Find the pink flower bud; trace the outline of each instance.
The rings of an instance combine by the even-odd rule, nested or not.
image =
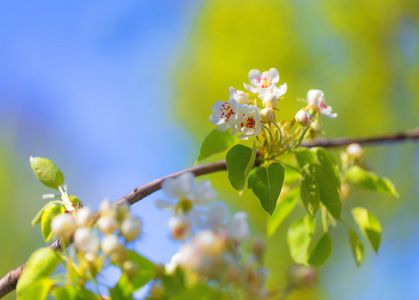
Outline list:
[[[298,123],[304,127],[308,126],[311,120],[311,118],[310,114],[306,111],[302,109],[299,111],[298,111],[295,117],[295,119]]]

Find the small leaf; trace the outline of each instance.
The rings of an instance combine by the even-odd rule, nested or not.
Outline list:
[[[31,285],[26,288],[23,292],[21,292],[17,298],[19,300],[31,300],[35,299],[39,300],[43,300],[47,298],[48,294],[51,289],[53,285],[53,281],[51,279],[47,278],[44,277],[31,283]]]
[[[134,251],[130,250],[129,252],[128,250],[128,260],[129,260],[137,264],[139,271],[138,275],[136,276],[131,280],[134,286],[134,292],[142,287],[148,282],[155,277],[155,268],[156,268],[155,264]]]
[[[366,209],[362,207],[352,208],[352,214],[356,223],[367,238],[370,242],[375,252],[377,252],[381,241],[381,226],[377,218],[370,212]]]
[[[298,189],[293,189],[279,202],[275,210],[272,215],[268,217],[267,224],[267,237],[272,236],[283,221],[289,214],[293,210],[295,206],[298,202]]]
[[[186,289],[174,297],[170,298],[173,300],[189,300],[193,299],[206,300],[227,300],[231,298],[224,293],[223,293],[221,289],[219,290],[216,289],[206,285],[198,285]]]
[[[49,202],[41,208],[41,209],[34,218],[31,223],[32,225],[33,226],[34,226],[40,222],[43,214],[46,208],[51,205],[54,201],[51,201]]]
[[[79,286],[66,285],[66,286],[61,287],[57,287],[52,290],[52,295],[58,300],[82,300],[80,299],[87,300],[96,300],[103,299],[101,298],[90,291],[86,289]]]
[[[52,273],[58,264],[60,259],[57,253],[53,250],[47,247],[36,250],[32,255],[31,255],[27,264],[23,271],[23,272],[18,281],[16,290],[18,298],[26,292],[24,291],[31,287],[34,282],[40,280],[44,278],[48,278]]]
[[[309,264],[314,266],[317,268],[321,266],[330,256],[332,252],[332,242],[329,234],[325,233],[315,245],[312,250],[311,250],[309,255],[308,262]]]
[[[252,169],[253,168],[256,156],[256,146],[254,142],[253,149],[242,145],[237,145],[230,149],[227,153],[226,158],[226,162],[228,174],[228,178],[232,186],[240,193],[242,192],[249,174]]]
[[[315,154],[318,160],[322,166],[323,166],[333,174],[336,180],[336,183],[337,185],[339,189],[341,185],[341,181],[339,168],[336,161],[333,157],[328,151],[324,149],[319,147],[316,147],[309,150]]]
[[[56,189],[64,183],[64,178],[63,174],[59,168],[55,164],[49,160],[45,158],[38,157],[34,157],[30,156],[30,162],[31,166],[37,178],[46,186],[51,188]]]
[[[271,163],[267,168],[263,167],[259,167],[255,169],[249,174],[248,183],[248,188],[252,190],[254,194],[258,197],[264,210],[272,215],[273,211],[275,210],[276,204],[282,188],[284,177],[284,170],[283,166],[279,163]]]
[[[237,142],[238,139],[234,136],[232,136],[230,129],[224,132],[220,132],[216,127],[205,139],[202,144],[200,152],[197,160],[195,164],[196,164],[205,159],[215,154],[226,150],[232,145]]]
[[[297,149],[293,152],[295,156],[300,167],[301,168],[308,164],[314,164],[318,163],[315,158],[314,154],[308,149],[303,147]]]
[[[345,177],[349,182],[362,188],[373,190],[379,192],[388,194],[393,195],[398,198],[399,195],[395,188],[393,183],[389,179],[384,177],[380,177],[374,173],[367,171],[363,169],[358,166],[352,166],[345,172]]]
[[[314,219],[307,215],[307,217],[296,220],[289,228],[287,234],[287,239],[291,257],[296,263],[307,264],[307,254],[315,224]]]
[[[51,223],[56,215],[64,213],[65,209],[64,207],[53,203],[54,202],[50,202],[50,204],[44,211],[41,218],[41,228],[42,234],[46,242],[48,242],[52,236]]]
[[[109,289],[111,299],[126,300],[131,300],[133,299],[132,294],[134,292],[134,288],[129,280],[127,275],[124,273],[122,273],[120,278],[116,285],[111,289]]]
[[[314,217],[319,208],[320,202],[320,193],[318,183],[316,177],[310,172],[310,168],[307,166],[302,169],[302,175],[300,183],[300,196],[303,204],[309,214]]]
[[[350,228],[348,229],[348,233],[350,241],[351,249],[354,255],[354,257],[358,266],[360,266],[363,258],[363,253],[364,247],[362,243],[362,242],[358,236],[355,231]]]
[[[313,175],[317,182],[320,195],[320,200],[326,207],[334,218],[340,220],[341,204],[339,194],[336,183],[334,177],[326,168],[321,165],[317,164],[310,164],[305,166],[302,170],[303,174],[309,174]]]

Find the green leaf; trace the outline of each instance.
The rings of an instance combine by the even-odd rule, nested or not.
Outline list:
[[[293,152],[300,167],[301,168],[308,164],[314,164],[318,163],[315,158],[314,154],[308,149],[303,147],[297,149]]]
[[[101,299],[100,297],[96,295],[92,292],[86,289],[79,286],[66,285],[66,286],[54,288],[52,291],[52,295],[58,300],[95,300]]]
[[[332,252],[332,242],[329,234],[325,233],[315,245],[311,251],[310,252],[308,260],[308,263],[318,268],[319,267],[329,258]]]
[[[134,286],[134,292],[142,287],[148,282],[155,277],[155,269],[156,267],[154,263],[145,258],[134,251],[130,250],[129,252],[128,250],[128,260],[129,260],[137,264],[139,271],[138,275],[136,276],[131,280]]]
[[[64,183],[64,178],[63,174],[59,168],[52,162],[46,158],[34,157],[30,156],[30,162],[31,166],[37,178],[45,185],[51,188],[56,189]]]
[[[320,194],[318,182],[314,174],[310,170],[309,165],[308,165],[302,169],[302,175],[300,183],[300,196],[303,204],[309,214],[314,217],[319,208],[320,202]]]
[[[379,192],[388,194],[393,195],[398,198],[399,195],[395,188],[393,183],[389,179],[384,177],[380,177],[374,173],[363,169],[358,166],[352,166],[345,172],[345,177],[349,182],[362,188],[373,190]]]
[[[40,222],[43,214],[46,208],[50,206],[52,203],[56,203],[56,201],[51,201],[49,202],[41,208],[41,209],[34,218],[31,223],[32,225],[33,226],[34,226]]]
[[[237,145],[230,149],[227,153],[226,158],[226,162],[228,174],[228,178],[232,186],[241,194],[245,185],[248,176],[254,165],[256,156],[256,146],[254,142],[253,149],[242,145]]]
[[[53,281],[51,279],[47,278],[43,278],[38,280],[36,280],[29,285],[25,290],[18,295],[17,299],[20,300],[31,300],[35,299],[39,300],[43,300],[47,298],[48,294],[51,289],[53,285]]]
[[[349,241],[350,240],[351,249],[354,255],[354,257],[358,266],[360,266],[362,261],[363,257],[364,246],[363,246],[362,242],[358,236],[355,231],[350,228],[348,230]]]
[[[58,254],[53,250],[47,247],[36,250],[30,257],[29,260],[20,277],[17,284],[16,290],[18,298],[22,296],[28,288],[30,288],[35,281],[41,280],[44,278],[48,278],[50,274],[54,271],[60,260]]]
[[[367,238],[371,244],[375,252],[377,252],[381,241],[381,226],[377,218],[370,212],[366,209],[362,207],[352,208],[352,214],[354,218],[355,222],[356,222],[360,229]]]
[[[120,278],[116,285],[111,289],[109,290],[110,294],[112,300],[131,300],[133,299],[132,294],[134,292],[134,288],[132,284],[129,280],[127,275],[124,273],[122,273]]]
[[[317,183],[318,188],[320,195],[320,200],[326,207],[334,218],[340,220],[341,204],[338,189],[333,175],[323,166],[318,164],[310,164],[305,166],[302,170],[303,176],[313,175]]]
[[[197,160],[195,164],[196,164],[205,159],[215,154],[226,150],[232,145],[237,142],[238,138],[232,135],[230,129],[224,132],[220,132],[216,127],[205,139],[202,144],[200,152]]]
[[[161,279],[162,282],[165,288],[165,291],[170,295],[169,299],[170,299],[175,295],[181,293],[185,290],[185,277],[184,273],[181,269],[181,268],[177,267],[174,272],[169,275],[164,275]]]
[[[328,151],[324,149],[319,147],[316,147],[309,150],[315,154],[318,160],[322,166],[323,166],[333,174],[335,178],[338,187],[339,189],[341,185],[341,181],[339,168],[336,161],[333,157]]]
[[[63,206],[58,205],[51,202],[50,204],[44,211],[41,218],[41,228],[42,234],[46,242],[48,242],[52,236],[51,223],[56,215],[64,213],[65,209]]]
[[[227,295],[217,290],[206,285],[200,285],[189,288],[188,288],[181,292],[179,294],[172,298],[172,300],[188,300],[192,299],[207,300],[225,300],[230,299]]]
[[[298,202],[298,189],[293,189],[278,203],[277,207],[271,216],[267,220],[267,237],[272,236],[283,221],[289,214],[293,210],[295,206]]]
[[[282,188],[284,177],[284,170],[283,166],[279,163],[274,163],[270,164],[267,168],[263,167],[259,167],[255,169],[249,174],[248,183],[248,188],[252,190],[254,194],[258,197],[264,210],[272,215],[273,211],[275,210],[276,204]]]
[[[296,263],[307,264],[307,254],[308,250],[311,240],[315,225],[314,219],[307,215],[307,217],[296,220],[289,228],[287,234],[287,239],[291,257]]]

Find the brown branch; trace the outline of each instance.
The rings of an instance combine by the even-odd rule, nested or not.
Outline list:
[[[376,144],[395,143],[408,140],[415,140],[419,139],[419,128],[409,132],[402,132],[390,135],[377,136],[366,138],[351,138],[327,139],[320,138],[316,139],[312,142],[308,141],[303,142],[300,146],[309,147],[322,147],[326,148],[346,146],[353,143],[364,144],[362,145],[369,144]]]
[[[202,165],[198,165],[193,167],[155,180],[139,187],[114,203],[117,205],[132,205],[161,188],[161,184],[165,178],[180,176],[179,175],[188,171],[192,172],[197,176],[213,173],[219,171],[227,170],[225,159],[218,161]],[[317,139],[312,142],[305,142],[301,144],[301,146],[308,147],[314,147],[318,146],[326,148],[346,146],[352,143],[367,144],[395,143],[408,140],[415,140],[419,139],[419,128],[413,131],[405,133],[398,133],[391,135],[378,136],[367,138],[345,138],[329,140],[327,139]],[[0,298],[4,296],[16,288],[17,282],[26,264],[25,264],[10,272],[0,279]],[[55,250],[61,251],[61,240],[57,239],[50,247]],[[92,217],[95,221],[98,217],[97,213]]]

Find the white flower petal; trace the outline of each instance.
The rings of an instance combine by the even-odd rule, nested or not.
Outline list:
[[[260,71],[256,69],[252,69],[249,73],[248,75],[250,83],[255,86],[259,86],[259,82],[262,76]]]
[[[269,71],[269,73],[272,78],[272,85],[276,85],[279,81],[280,75],[279,77],[279,73],[276,68],[271,68]]]
[[[220,125],[224,123],[226,121],[219,116],[220,115],[211,114],[209,117],[210,122],[215,125]]]
[[[198,206],[204,206],[210,203],[216,196],[217,195],[215,191],[211,186],[211,183],[207,180],[203,180],[196,186],[192,193],[192,197],[194,201],[194,204]]]
[[[244,88],[250,92],[255,93],[257,93],[258,89],[252,86],[245,83],[243,84],[244,86]]]
[[[174,177],[174,181],[172,185],[173,190],[171,191],[178,197],[176,198],[186,197],[191,193],[195,185],[195,177],[193,173],[189,171],[182,174],[175,178]]]
[[[227,227],[227,232],[228,236],[234,239],[241,241],[248,239],[250,235],[249,228],[247,221],[247,214],[244,212],[238,212],[233,216],[232,220]]]
[[[320,104],[320,101],[318,101],[324,97],[324,95],[323,91],[316,89],[310,89],[307,94],[307,102],[311,105],[317,108]]]
[[[212,229],[215,229],[221,225],[225,225],[227,223],[228,219],[229,211],[227,205],[222,202],[215,202],[211,204],[207,213],[207,218],[206,218],[208,226]]]
[[[175,211],[177,204],[166,200],[156,200],[155,203],[160,209],[168,211]]]
[[[163,191],[166,195],[168,197],[171,199],[174,199],[178,197],[173,193],[173,189],[174,179],[172,178],[166,178],[162,183],[162,189]]]
[[[284,84],[274,88],[274,95],[278,98],[282,96],[286,93],[287,89],[287,85],[285,82]]]
[[[231,125],[229,124],[231,123],[226,123],[222,125],[217,128],[219,131],[224,132],[228,130],[228,127],[229,129]]]
[[[233,99],[237,100],[237,94],[236,90],[232,87],[230,87],[229,92],[229,100],[233,100]]]

